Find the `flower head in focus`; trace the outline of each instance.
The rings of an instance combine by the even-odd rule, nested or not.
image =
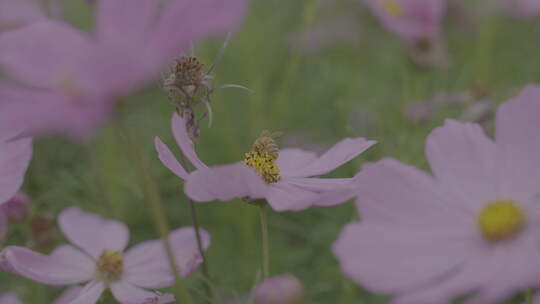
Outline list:
[[[334,252],[340,261],[343,271],[364,287],[372,291],[394,295],[393,304],[447,303],[458,297],[469,296],[464,303],[499,303],[514,293],[540,285],[540,245],[537,240],[540,217],[540,140],[537,135],[540,128],[540,86],[531,85],[525,88],[520,95],[500,107],[496,119],[496,142],[487,137],[479,125],[448,120],[445,125],[434,130],[427,139],[426,152],[434,177],[390,158],[364,167],[356,178],[359,210],[363,221],[346,226],[334,247]]]
[[[106,289],[110,289],[116,300],[123,304],[164,303],[161,299],[167,300],[170,296],[144,290],[170,287],[174,282],[174,276],[170,269],[162,240],[147,241],[125,251],[129,236],[128,228],[122,223],[114,220],[106,220],[96,215],[84,212],[77,208],[67,208],[59,216],[59,227],[72,245],[60,246],[49,255],[40,254],[23,247],[13,246],[6,247],[1,253],[2,265],[13,273],[44,284],[57,286],[85,284],[84,288],[73,297],[73,303],[95,303]],[[197,268],[202,261],[198,251],[193,228],[181,228],[172,232],[169,236],[175,261],[183,276],[187,276]],[[208,248],[210,240],[208,233],[202,230],[203,247]]]
[[[113,110],[116,101],[155,80],[163,67],[193,41],[217,33],[228,32],[238,24],[249,0],[224,1],[220,0],[172,0],[161,6],[160,1],[135,0],[101,0],[97,2],[96,25],[94,33],[81,32],[70,25],[54,20],[44,20],[0,35],[0,67],[22,85],[5,85],[0,87],[0,130],[8,128],[23,128],[23,134],[35,136],[53,133],[63,133],[82,140],[93,134],[96,128],[106,120]]]
[[[175,113],[172,119],[172,130],[177,143],[185,156],[195,167],[195,171],[188,173],[163,142],[157,137],[155,141],[156,149],[162,163],[179,177],[185,180],[185,192],[193,201],[204,202],[217,200],[226,201],[237,198],[259,199],[264,198],[275,211],[296,210],[302,210],[314,205],[333,205],[346,201],[341,198],[344,192],[349,193],[351,178],[319,178],[314,176],[323,175],[348,162],[373,145],[375,141],[369,141],[362,138],[344,139],[319,157],[314,153],[297,149],[287,149],[279,150],[273,134],[265,132],[255,142],[251,150],[247,152],[242,162],[214,167],[208,167],[198,158],[186,128],[185,120]]]
[[[260,283],[255,289],[253,299],[254,304],[300,304],[304,303],[303,287],[301,282],[295,277],[291,275],[281,275],[269,278]]]

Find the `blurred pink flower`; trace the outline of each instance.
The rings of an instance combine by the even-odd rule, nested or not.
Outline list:
[[[254,304],[304,304],[303,289],[302,283],[295,277],[291,275],[282,275],[280,276],[275,276],[267,279],[262,282],[255,288],[253,300]]]
[[[22,127],[25,135],[39,135],[61,132],[76,138],[84,138],[90,136],[112,111],[115,103],[119,98],[155,80],[166,63],[188,46],[190,42],[215,33],[227,32],[238,24],[249,0],[197,0],[171,0],[161,7],[161,1],[135,0],[100,0],[97,4],[95,33],[84,33],[67,24],[52,20],[45,20],[0,35],[0,66],[14,79],[20,82],[25,86],[3,85],[0,89],[0,129]]]
[[[12,30],[36,21],[45,19],[46,17],[41,7],[41,0],[0,0],[0,33],[5,31]]]
[[[22,304],[21,300],[15,294],[11,292],[7,293],[5,293],[0,295],[0,304]]]
[[[30,161],[32,153],[32,148],[31,139],[27,139],[27,138],[9,141],[3,140],[0,136],[0,206],[5,203],[16,195],[24,181],[24,177]]]
[[[425,44],[426,43],[430,44],[440,39],[441,33],[442,22],[446,10],[447,0],[363,0],[366,4],[388,30],[398,35],[400,38],[413,45]]]
[[[174,276],[170,270],[167,258],[161,240],[146,241],[124,252],[129,236],[128,228],[123,223],[113,220],[106,220],[96,215],[84,212],[77,208],[68,208],[59,215],[59,225],[66,237],[73,245],[64,245],[58,248],[50,255],[44,255],[22,247],[14,246],[6,247],[2,252],[2,264],[15,273],[32,280],[49,285],[73,285],[83,283],[87,283],[73,301],[82,304],[96,303],[104,290],[110,289],[116,300],[123,304],[131,304],[156,303],[160,295],[143,289],[148,288],[163,288],[171,286],[174,282]],[[187,276],[199,266],[202,260],[198,251],[193,229],[189,227],[175,230],[169,235],[176,263],[182,272],[182,276]],[[210,242],[210,235],[202,230],[203,247],[207,249]]]
[[[362,222],[347,225],[334,245],[334,252],[340,261],[343,271],[365,288],[375,292],[394,294],[393,304],[449,303],[455,297],[471,295],[465,303],[496,303],[525,288],[536,287],[540,282],[540,246],[538,240],[540,217],[540,140],[537,133],[540,128],[540,86],[527,86],[520,95],[498,108],[496,123],[496,143],[487,137],[479,125],[448,120],[445,125],[434,130],[427,139],[426,152],[434,177],[391,158],[364,167],[357,177],[358,207]]]
[[[520,18],[527,19],[532,19],[540,17],[540,0],[501,0],[503,6],[509,13],[514,15]]]
[[[312,177],[325,174],[348,162],[373,145],[375,141],[369,141],[362,138],[344,139],[325,153],[319,156],[312,152],[295,149],[285,149],[278,152],[272,150],[277,148],[271,137],[259,138],[254,146],[258,145],[258,141],[271,141],[260,145],[246,154],[246,161],[209,168],[198,158],[188,134],[184,119],[174,113],[172,120],[172,130],[177,143],[185,156],[197,169],[190,174],[184,169],[164,143],[157,136],[155,141],[156,149],[163,164],[179,177],[185,180],[185,192],[193,200],[199,202],[206,202],[216,200],[226,201],[236,198],[266,199],[272,208],[277,211],[294,210],[302,210],[314,205],[324,205],[337,204],[344,201],[336,201],[330,197],[323,201],[318,200],[323,193],[339,193],[339,190],[348,190],[351,185],[351,178],[322,178]]]

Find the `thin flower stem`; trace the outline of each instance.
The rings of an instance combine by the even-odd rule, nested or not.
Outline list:
[[[269,277],[270,270],[269,261],[269,247],[268,228],[268,224],[266,211],[264,205],[260,206],[259,207],[260,219],[261,229],[261,233],[262,247],[261,245],[262,252],[261,252],[263,272],[263,278],[265,279]]]
[[[148,167],[139,149],[131,139],[127,131],[120,126],[126,142],[128,147],[131,147],[130,152],[133,161],[137,169],[140,182],[144,189],[145,196],[151,204],[152,208],[151,209],[155,225],[162,240],[163,238],[165,250],[170,267],[175,279],[175,284],[180,303],[192,304],[193,302],[191,295],[184,282],[181,276],[180,271],[175,261],[173,252],[169,237],[170,230],[161,199],[158,188],[148,173]]]
[[[533,304],[534,296],[533,289],[528,289],[524,292],[525,304]]]

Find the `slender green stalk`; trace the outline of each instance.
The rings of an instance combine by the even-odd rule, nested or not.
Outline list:
[[[533,304],[534,298],[534,296],[533,289],[528,289],[524,292],[525,304]]]
[[[144,189],[145,196],[151,204],[151,209],[155,225],[162,240],[163,238],[165,250],[169,264],[175,279],[175,283],[178,296],[180,303],[192,304],[193,302],[191,295],[184,282],[180,274],[180,270],[176,264],[169,237],[169,225],[157,186],[148,173],[148,167],[143,157],[140,152],[140,150],[130,138],[128,133],[122,128],[125,140],[129,149],[132,160],[134,162],[137,169],[140,182]]]
[[[259,207],[260,218],[261,230],[261,253],[263,273],[263,278],[265,279],[269,277],[270,270],[269,261],[269,247],[268,228],[268,224],[266,211],[264,205],[260,206]]]

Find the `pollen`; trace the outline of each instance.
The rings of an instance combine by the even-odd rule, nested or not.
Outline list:
[[[491,242],[496,242],[512,238],[522,230],[525,224],[525,219],[522,208],[517,205],[513,200],[499,200],[487,205],[484,209],[480,211],[478,218],[478,226],[484,238]]]
[[[400,18],[403,14],[403,9],[401,5],[395,0],[383,0],[383,4],[382,4],[387,13],[391,16],[395,18]]]
[[[277,160],[279,155],[279,150],[275,140],[279,134],[274,133],[272,134],[267,131],[263,131],[260,137],[254,143],[251,150],[245,154],[244,163],[248,166],[254,168],[261,177],[269,184],[277,182],[280,180],[280,171],[277,164]]]
[[[124,270],[124,266],[123,255],[122,253],[110,250],[105,250],[100,256],[97,262],[96,269],[96,278],[101,281],[108,283],[114,282],[119,280],[123,274]]]

